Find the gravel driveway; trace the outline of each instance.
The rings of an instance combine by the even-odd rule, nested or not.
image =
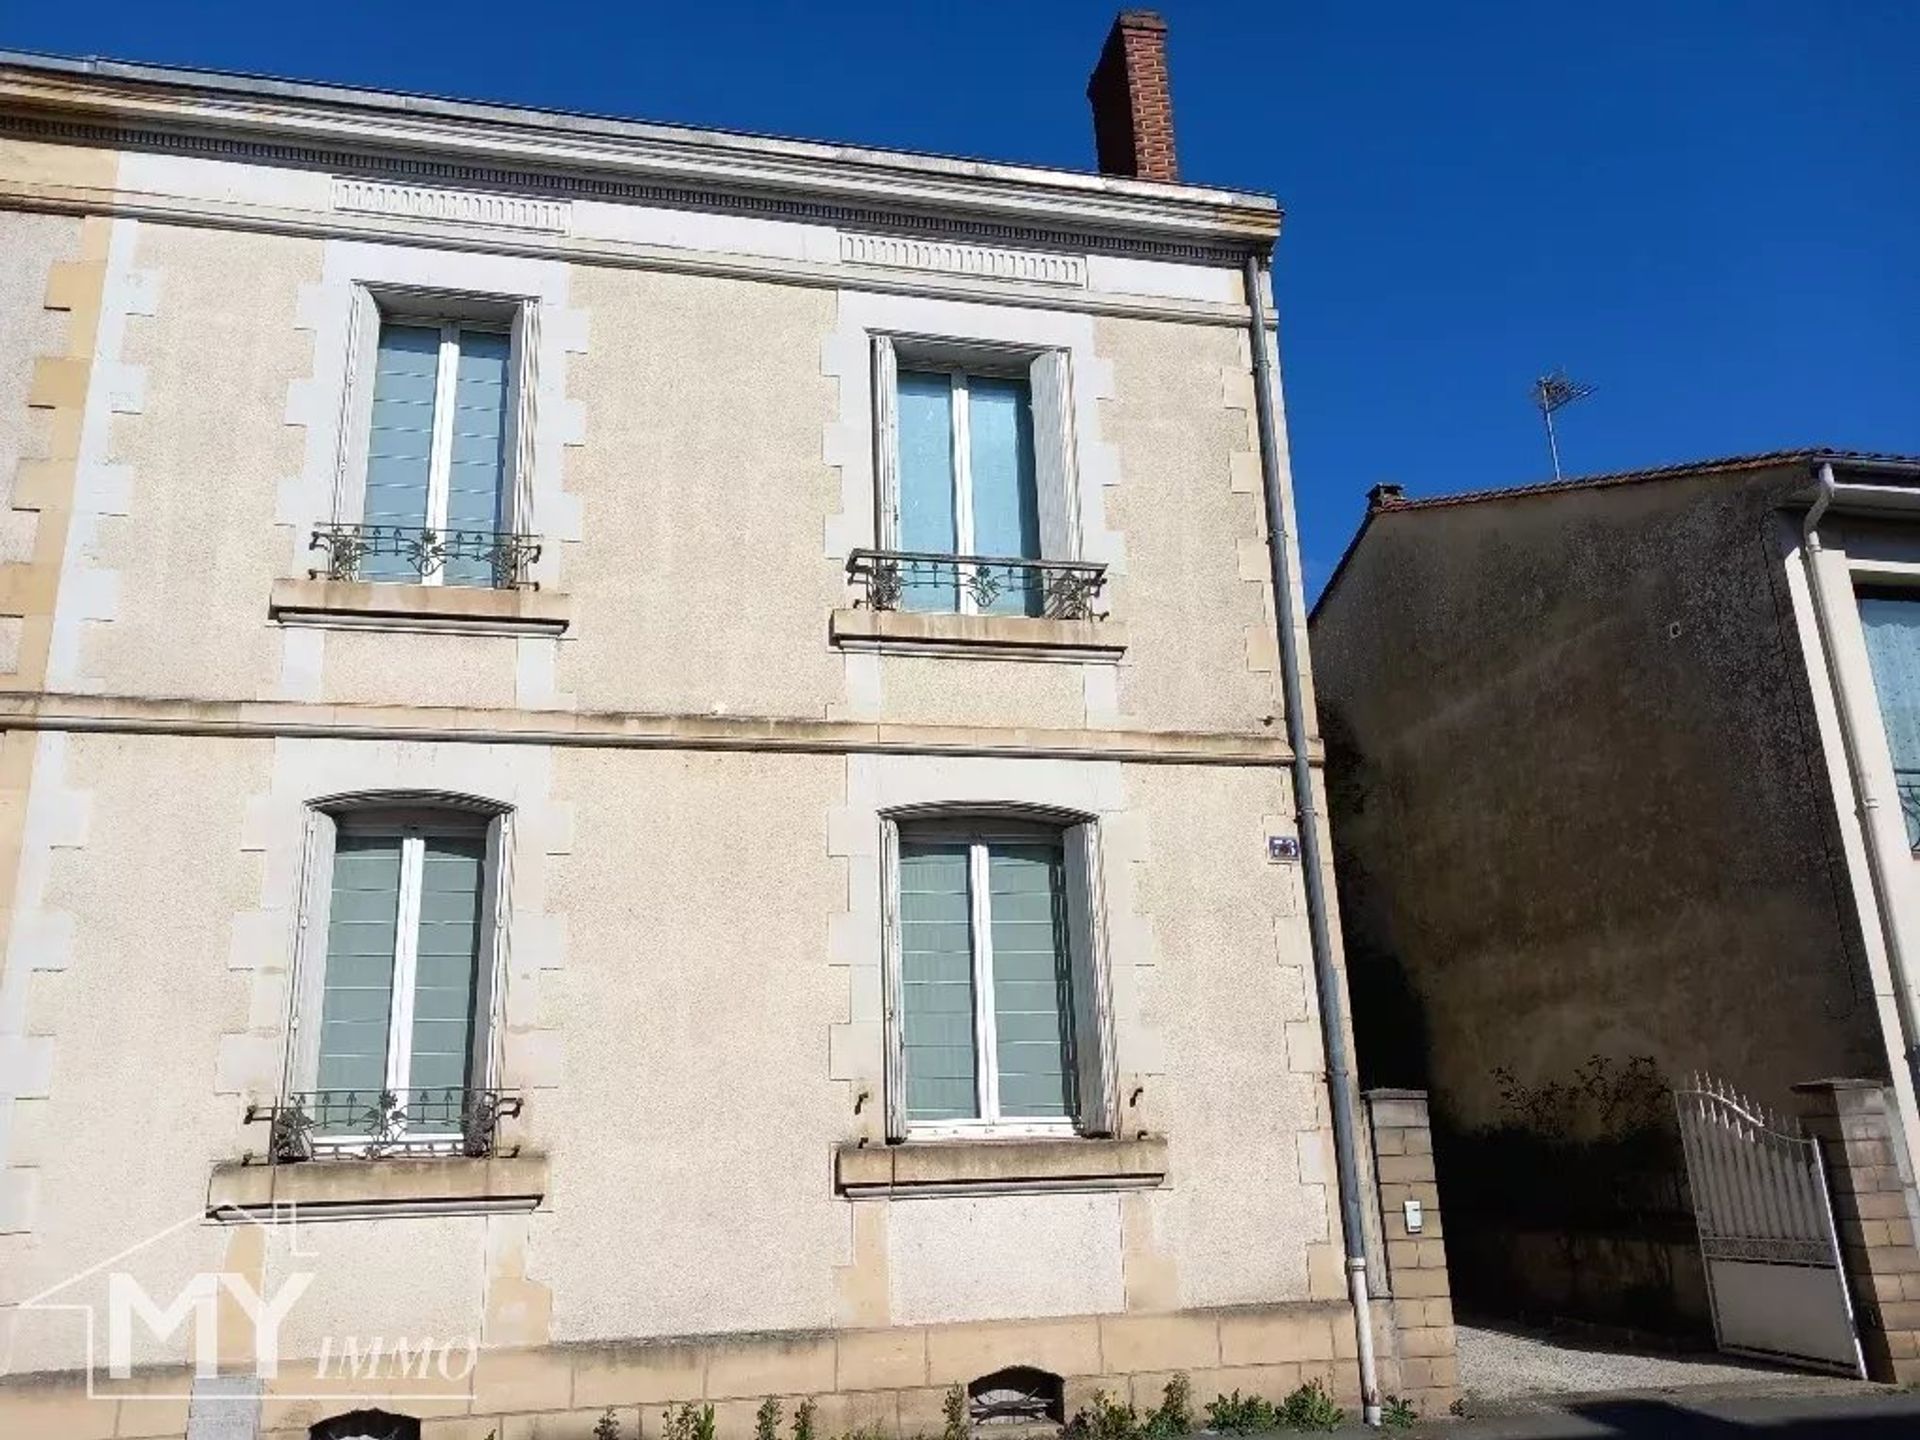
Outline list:
[[[1540,1333],[1457,1326],[1459,1377],[1462,1388],[1476,1399],[1497,1401],[1540,1395],[1761,1383],[1793,1389],[1803,1383],[1818,1386],[1832,1383],[1826,1378],[1717,1355],[1692,1356],[1622,1352],[1591,1347],[1591,1343]]]

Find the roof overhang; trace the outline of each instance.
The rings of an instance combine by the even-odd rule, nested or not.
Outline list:
[[[222,73],[0,51],[0,133],[82,144],[159,150],[380,175],[400,173],[418,182],[422,160],[435,164],[435,180],[537,191],[586,191],[602,198],[691,206],[745,203],[757,213],[844,215],[860,223],[929,231],[990,229],[1017,243],[1101,244],[1201,260],[1269,249],[1278,232],[1281,211],[1271,197],[1240,191],[664,125],[580,114]]]

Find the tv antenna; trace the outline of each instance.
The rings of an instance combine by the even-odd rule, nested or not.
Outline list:
[[[1554,478],[1557,482],[1563,478],[1554,420],[1555,412],[1567,405],[1593,394],[1594,387],[1571,379],[1562,370],[1539,378],[1533,382],[1532,389],[1535,404],[1542,414],[1549,446]]]

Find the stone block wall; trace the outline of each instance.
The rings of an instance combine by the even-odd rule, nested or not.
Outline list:
[[[1820,1141],[1843,1259],[1854,1306],[1856,1326],[1869,1379],[1908,1385],[1920,1380],[1920,1248],[1916,1248],[1909,1193],[1912,1185],[1897,1154],[1888,1092],[1877,1080],[1831,1079],[1795,1085],[1806,1133]]]
[[[1383,1393],[1407,1400],[1424,1419],[1446,1415],[1458,1394],[1455,1333],[1426,1093],[1418,1090],[1378,1089],[1366,1092],[1386,1254],[1384,1294],[1391,1319],[1381,1357]],[[1408,1225],[1407,1202],[1417,1202],[1420,1208],[1418,1231]]]

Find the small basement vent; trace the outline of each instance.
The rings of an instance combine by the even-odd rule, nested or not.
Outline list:
[[[1039,1422],[1064,1423],[1064,1386],[1060,1376],[1033,1367],[1015,1366],[976,1379],[968,1388],[970,1419],[974,1425],[982,1426]]]
[[[420,1440],[420,1422],[416,1419],[375,1410],[363,1410],[334,1417],[313,1425],[308,1432],[310,1440]]]

